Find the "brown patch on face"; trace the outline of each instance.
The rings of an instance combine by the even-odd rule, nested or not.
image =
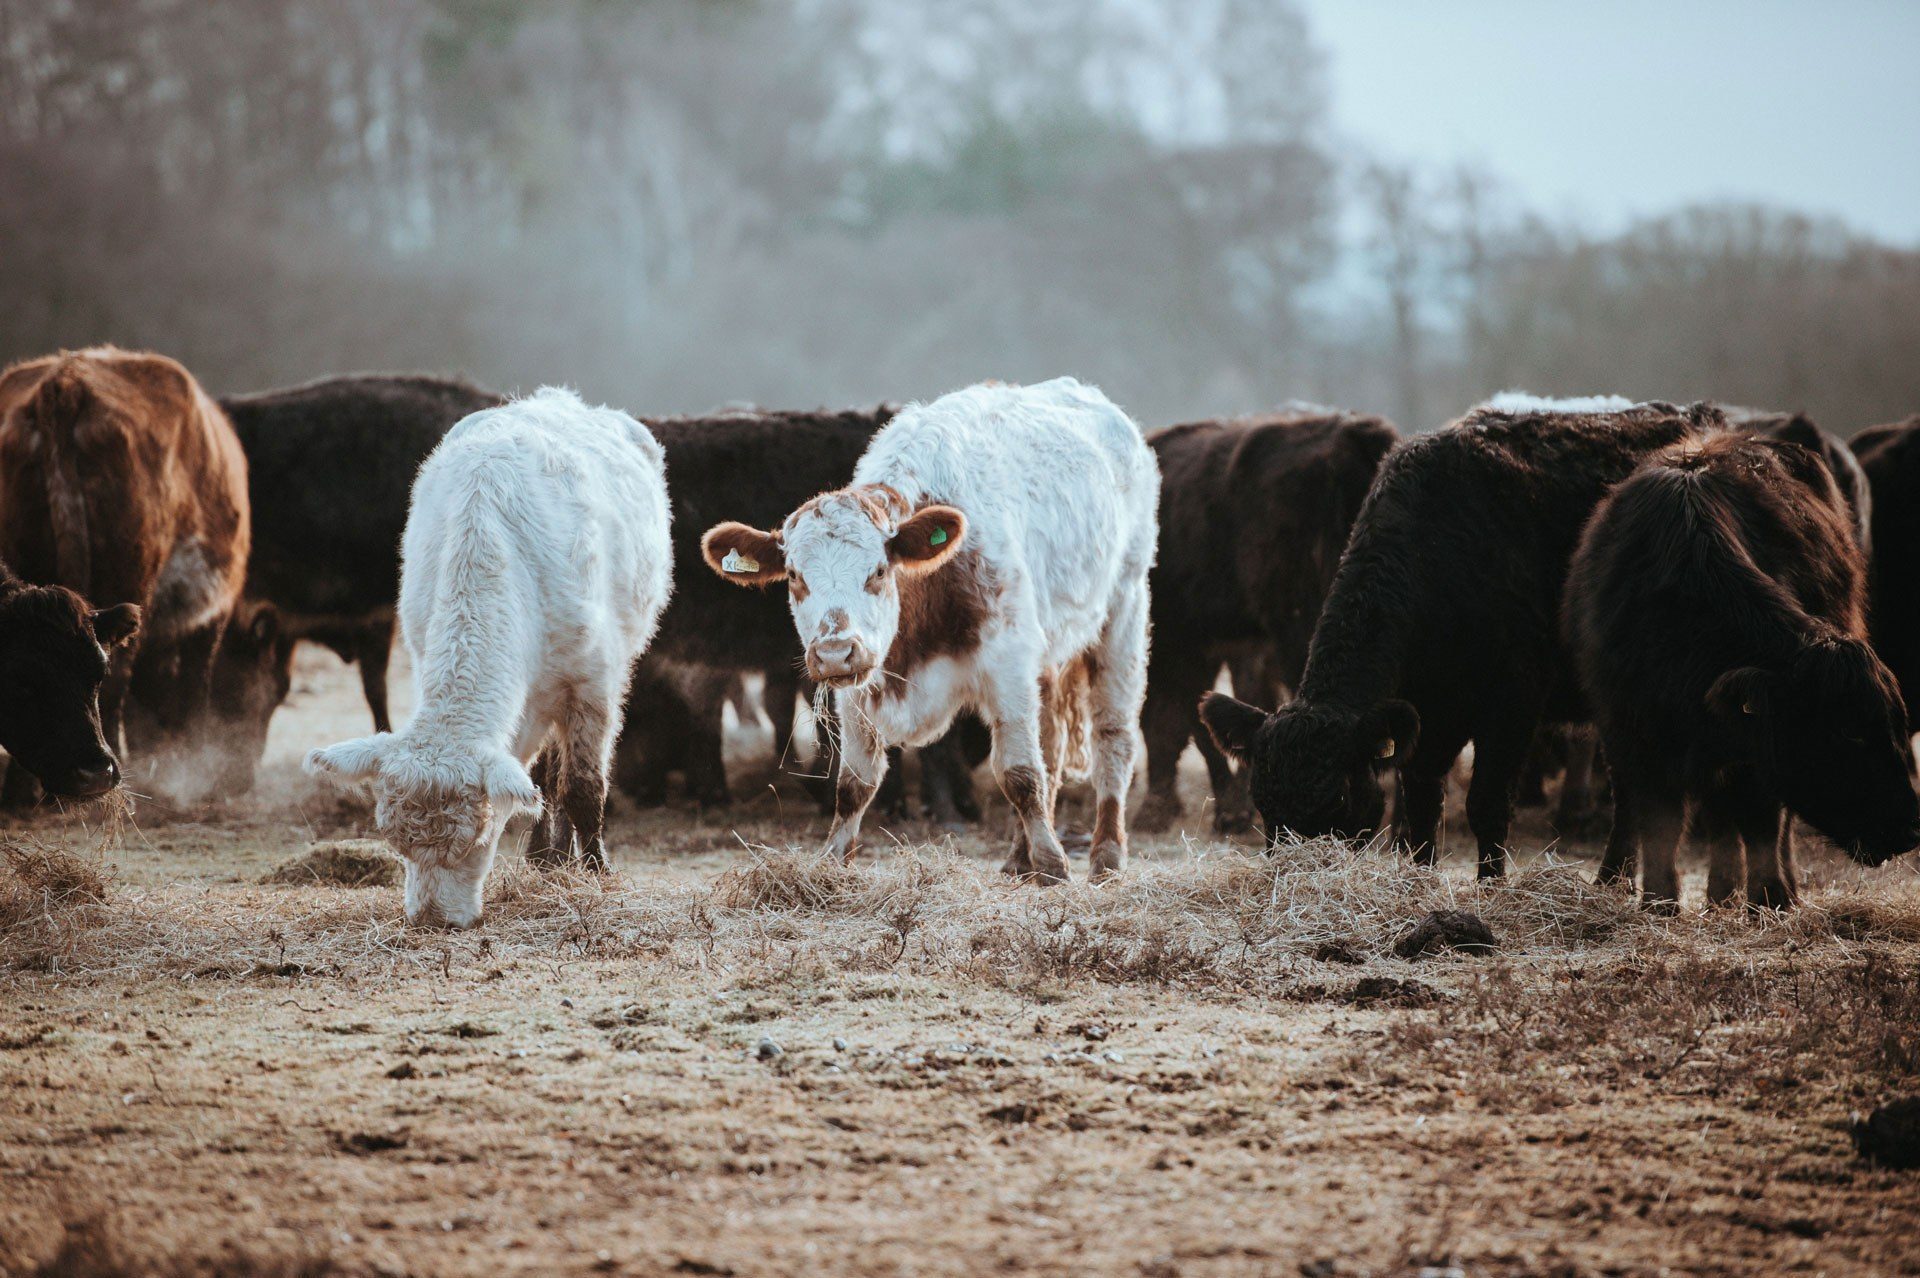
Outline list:
[[[874,787],[866,785],[852,776],[843,767],[836,785],[835,800],[835,814],[837,819],[843,820],[850,819],[862,812],[874,792]]]
[[[884,665],[887,673],[905,676],[936,658],[969,654],[977,649],[982,626],[996,605],[1000,591],[991,571],[977,554],[963,549],[941,570],[923,575],[897,575],[900,601],[900,624]],[[898,679],[886,683],[890,695],[909,686]]]
[[[1045,791],[1045,781],[1036,770],[1022,766],[1007,769],[1003,776],[1002,785],[1011,806],[1022,820],[1030,820],[1040,815]]]

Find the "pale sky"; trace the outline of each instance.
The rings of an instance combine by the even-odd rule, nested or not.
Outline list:
[[[1384,156],[1434,166],[1475,161],[1537,210],[1604,231],[1684,203],[1726,198],[1763,201],[1833,215],[1896,243],[1920,247],[1920,0],[1590,0],[1298,0],[1329,57],[1334,123],[1340,134]]]

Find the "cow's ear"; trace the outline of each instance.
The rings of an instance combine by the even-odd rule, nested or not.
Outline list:
[[[368,780],[377,775],[383,758],[395,737],[390,733],[377,733],[370,736],[344,741],[331,746],[312,750],[306,755],[303,766],[309,775],[330,777],[345,781]]]
[[[889,556],[906,572],[926,572],[936,568],[957,549],[967,535],[967,522],[963,513],[954,507],[936,504],[922,507],[898,527],[888,544]]]
[[[280,634],[280,619],[277,609],[270,604],[262,604],[255,609],[247,622],[248,635],[254,643],[263,648],[273,643]]]
[[[1403,700],[1387,700],[1373,708],[1362,721],[1361,737],[1377,767],[1398,766],[1412,753],[1417,743],[1420,724],[1417,708]]]
[[[1755,731],[1768,715],[1773,693],[1780,677],[1769,670],[1749,666],[1727,670],[1715,680],[1705,697],[1706,708],[1713,717],[1724,725],[1743,733]]]
[[[542,807],[542,796],[525,766],[518,760],[504,753],[486,759],[483,765],[483,786],[488,797],[495,805],[508,809],[508,816],[517,810],[538,814]]]
[[[702,539],[702,551],[707,564],[719,575],[742,586],[765,586],[786,578],[783,546],[777,533],[769,533],[738,522],[726,522],[709,529]]]
[[[1269,713],[1226,694],[1210,691],[1201,698],[1199,709],[1200,717],[1211,737],[1222,750],[1244,761],[1248,758],[1256,735],[1268,717]]]
[[[123,604],[92,612],[90,616],[90,625],[96,639],[104,648],[113,649],[131,640],[138,632],[141,619],[141,610],[136,604]]]

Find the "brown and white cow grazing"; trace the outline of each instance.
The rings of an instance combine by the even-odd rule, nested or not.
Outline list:
[[[810,677],[834,690],[844,749],[829,851],[852,856],[863,816],[886,770],[886,746],[931,742],[965,709],[977,709],[992,729],[994,770],[1020,822],[1008,872],[1063,883],[1069,871],[1051,819],[1064,743],[1090,706],[1092,771],[1097,803],[1091,873],[1097,878],[1123,869],[1126,855],[1123,803],[1132,770],[1147,656],[1148,578],[1156,541],[1157,468],[1138,427],[1097,390],[1067,378],[1031,387],[978,385],[905,410],[876,436],[854,472],[852,485],[809,500],[771,533],[733,522],[713,526],[702,541],[706,562],[722,577],[750,587],[784,580]]]
[[[204,705],[213,653],[242,589],[251,532],[245,457],[223,413],[181,365],[165,356],[100,347],[19,362],[0,377],[0,552],[27,581],[66,586],[101,606],[139,605],[145,616],[142,638],[119,649],[101,691],[101,714],[107,741],[117,746],[134,659],[144,647],[147,659],[178,665],[180,696],[162,720],[166,728],[185,723]]]

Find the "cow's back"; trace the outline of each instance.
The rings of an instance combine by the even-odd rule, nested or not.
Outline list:
[[[1381,461],[1398,437],[1392,426],[1379,418],[1310,410],[1166,427],[1148,436],[1161,470],[1158,554],[1152,580],[1153,626],[1162,643],[1203,644],[1261,639],[1277,644],[1287,679],[1297,678],[1316,621],[1353,522]]]
[[[1846,637],[1866,638],[1866,571],[1847,503],[1823,456],[1797,443],[1725,434],[1682,443],[1659,453],[1606,497],[1585,531],[1567,586],[1566,629],[1597,711],[1617,736],[1677,754],[1704,725],[1706,692],[1718,675],[1794,645],[1814,617]]]
[[[1159,475],[1153,454],[1137,425],[1095,389],[1064,378],[1030,387],[982,384],[906,410],[878,435],[855,471],[856,484],[888,484],[916,505],[930,501],[953,504],[966,512],[969,545],[1002,582],[1026,582],[1048,639],[1075,653],[1091,641],[1076,631],[1101,620],[1120,582],[1147,574],[1155,550]]]
[[[660,447],[640,425],[616,410],[584,407],[570,392],[549,389],[499,408],[482,410],[456,425],[419,470],[404,541],[401,613],[406,640],[431,681],[465,662],[461,649],[488,650],[491,663],[521,658],[568,667],[573,654],[618,635],[623,652],[645,644],[672,580],[666,533],[667,503]]]
[[[230,609],[240,590],[249,547],[250,527],[245,458],[225,416],[181,365],[163,356],[98,347],[17,365],[0,380],[0,479],[7,513],[0,525],[0,550],[28,579],[68,585],[100,604],[135,602],[148,606],[147,631],[162,636],[205,624]]]
[[[672,534],[676,588],[651,650],[674,659],[753,670],[795,662],[800,653],[782,585],[746,591],[707,570],[699,543],[708,527],[735,518],[757,527],[777,528],[794,509],[820,493],[845,486],[877,430],[894,416],[890,405],[869,410],[802,412],[749,411],[704,417],[650,418],[647,425],[664,448],[673,501]]]
[[[1658,403],[1597,412],[1481,408],[1441,431],[1408,439],[1387,455],[1358,517],[1314,638],[1304,685],[1336,697],[1343,682],[1370,688],[1385,680],[1419,703],[1451,705],[1469,718],[1518,678],[1556,694],[1555,715],[1579,714],[1559,639],[1559,610],[1568,564],[1584,523],[1600,500],[1647,456],[1694,433],[1725,424],[1711,405],[1682,409]]]
[[[247,579],[248,594],[274,602],[285,612],[309,622],[351,622],[391,610],[398,594],[398,554],[415,473],[453,424],[469,414],[504,402],[497,394],[454,379],[408,374],[363,374],[329,378],[281,390],[225,397],[221,401],[247,454],[254,537]]]

